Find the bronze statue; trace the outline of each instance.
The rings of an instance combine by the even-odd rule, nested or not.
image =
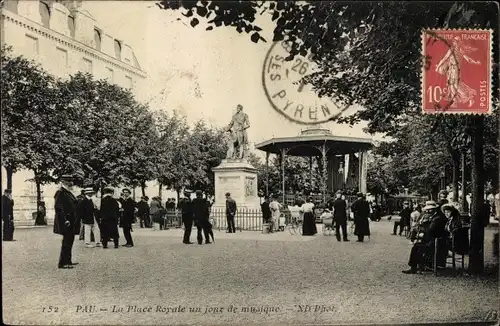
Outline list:
[[[247,114],[243,112],[243,105],[238,104],[237,108],[237,112],[234,114],[230,123],[228,126],[227,131],[230,132],[229,147],[227,154],[227,159],[243,159],[247,157],[248,151],[248,139],[246,130],[250,127],[248,116]]]

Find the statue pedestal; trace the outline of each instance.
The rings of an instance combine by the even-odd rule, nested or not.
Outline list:
[[[225,210],[226,204],[225,194],[228,192],[231,194],[231,198],[235,200],[237,205],[238,211],[245,209],[256,209],[260,210],[260,201],[258,196],[257,169],[247,162],[246,160],[224,159],[220,165],[212,169],[214,173],[215,187],[215,201],[212,208],[218,210]]]
[[[237,230],[262,230],[262,217],[257,187],[257,169],[255,168],[245,160],[224,159],[220,165],[212,169],[214,173],[215,185],[215,201],[212,207],[211,216],[215,218],[217,222],[217,228],[223,230],[227,228],[226,211],[226,202],[225,193],[230,192],[231,198],[235,200],[237,207],[237,212],[235,218],[235,226]]]

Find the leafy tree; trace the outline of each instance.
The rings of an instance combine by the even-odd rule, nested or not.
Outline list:
[[[60,141],[62,149],[61,153],[62,157],[54,172],[57,175],[68,172],[83,171],[84,175],[80,185],[88,182],[101,187],[105,185],[125,185],[134,186],[153,177],[151,160],[155,156],[151,149],[153,140],[155,139],[153,119],[147,108],[136,101],[131,92],[116,85],[112,85],[104,80],[94,80],[91,75],[78,73],[66,80],[58,81],[59,101],[57,107],[64,115],[59,122],[60,132],[63,136]]]
[[[212,196],[214,193],[214,177],[212,169],[220,164],[223,158],[225,158],[228,149],[227,142],[227,135],[224,129],[207,126],[203,121],[198,121],[191,132],[189,141],[194,148],[194,150],[191,154],[196,153],[191,162],[195,164],[189,176],[189,182],[194,188],[203,190]]]
[[[11,55],[9,48],[2,48],[1,84],[2,94],[2,165],[7,169],[7,187],[12,189],[12,173],[21,168],[33,171],[35,176],[33,180],[37,187],[37,202],[41,201],[41,185],[54,181],[50,171],[58,163],[60,150],[60,137],[58,133],[58,120],[61,114],[55,107],[57,94],[54,88],[55,84],[55,79],[35,63],[20,56],[15,57]]]
[[[155,114],[155,124],[158,134],[158,138],[155,143],[156,151],[156,157],[153,163],[156,177],[160,185],[160,194],[161,192],[161,186],[165,185],[179,191],[183,186],[178,181],[182,174],[182,167],[178,167],[174,163],[178,146],[189,136],[189,127],[185,118],[180,116],[175,112],[171,117],[164,111],[157,111]],[[145,183],[142,187],[144,194],[144,189]]]

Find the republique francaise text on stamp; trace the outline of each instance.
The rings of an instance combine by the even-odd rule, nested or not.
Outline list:
[[[491,61],[492,55],[492,31],[479,29],[429,29],[422,32],[423,67],[422,74],[422,113],[490,114],[492,110],[492,98],[491,75],[492,65]]]

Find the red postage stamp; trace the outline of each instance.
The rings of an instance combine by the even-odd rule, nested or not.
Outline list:
[[[483,114],[489,114],[492,110],[492,88],[491,83],[492,61],[492,30],[481,30],[430,29],[423,31],[422,36],[423,67],[422,74],[422,113]]]

